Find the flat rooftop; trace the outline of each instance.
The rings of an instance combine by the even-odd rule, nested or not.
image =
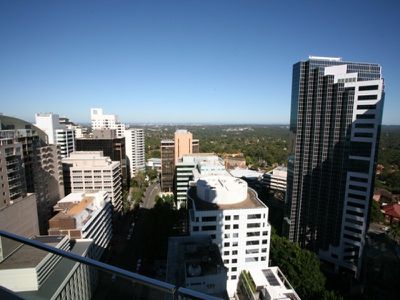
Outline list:
[[[14,269],[31,268],[35,268],[45,257],[49,253],[39,249],[26,245],[22,245],[14,252],[4,260],[0,264],[0,270]],[[65,236],[37,236],[32,239],[53,247],[56,247]]]
[[[221,276],[226,276],[227,270],[224,265],[217,245],[212,243],[210,237],[207,235],[198,235],[194,236],[174,237],[168,238],[168,256],[167,263],[166,282],[180,286],[185,286],[187,278],[206,276],[214,274],[221,274]],[[224,292],[224,294],[214,296],[226,297]]]
[[[188,191],[188,195],[189,199],[192,199],[196,210],[202,211],[203,210],[218,210],[241,209],[265,208],[267,207],[259,199],[257,193],[252,189],[248,187],[247,195],[246,199],[241,202],[237,203],[229,204],[221,204],[208,202],[204,201],[197,196],[197,187],[190,187]]]

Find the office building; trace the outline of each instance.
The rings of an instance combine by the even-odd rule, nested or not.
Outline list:
[[[222,170],[225,175],[226,172],[223,164],[223,160],[214,154],[212,153],[197,153],[195,154],[190,154],[184,155],[176,165],[174,190],[177,207],[179,208],[183,206],[186,207],[187,197],[187,193],[189,186],[190,181],[193,181],[195,174],[200,174],[203,170],[203,176],[205,171],[204,166],[213,166],[214,175],[216,171],[221,171]],[[200,175],[196,175],[197,178]],[[221,174],[220,172],[217,174]]]
[[[112,235],[112,208],[108,192],[103,191],[99,191],[94,193],[71,193],[62,199],[54,206],[54,210],[58,212],[49,222],[49,235],[67,235],[72,239],[90,239],[94,241],[93,259],[99,259],[110,242]]]
[[[172,192],[173,190],[174,181],[175,163],[174,148],[175,150],[174,140],[161,140],[161,162],[162,166],[161,175],[161,188],[163,192]]]
[[[193,154],[201,152],[200,151],[200,143],[198,139],[193,139],[192,142],[192,152]]]
[[[22,299],[49,299],[53,300],[70,299],[75,299],[90,300],[93,293],[96,277],[96,273],[87,266],[81,264],[68,259],[25,245],[20,245],[17,250],[9,255],[5,260],[0,263],[0,285],[15,292]],[[68,236],[35,236],[33,240],[81,256],[90,257],[92,240],[76,240],[74,244],[70,244]]]
[[[193,152],[193,138],[192,133],[186,130],[185,130],[180,129],[175,131],[174,138],[174,143],[175,147],[174,151],[175,159],[175,165],[183,155],[188,154],[192,154]],[[197,146],[198,144],[198,139],[197,141]]]
[[[193,140],[192,133],[186,130],[176,130],[174,136],[174,140],[169,139],[165,139],[161,141],[161,161],[162,165],[161,170],[161,187],[163,192],[172,192],[174,187],[174,180],[175,166],[182,158],[185,155],[199,152],[199,140]]]
[[[228,269],[227,294],[232,298],[236,290],[241,271],[252,267],[261,266],[268,267],[269,255],[270,234],[271,228],[268,222],[268,208],[260,201],[256,192],[248,187],[247,183],[226,173],[226,175],[207,175],[207,170],[212,174],[214,165],[202,165],[204,171],[195,182],[191,182],[188,192],[189,212],[189,227],[191,236],[206,234],[210,236],[213,242],[218,245],[224,264]]]
[[[292,98],[290,128],[293,139],[293,149],[288,164],[286,211],[284,229],[289,239],[316,252],[329,265],[336,270],[344,269],[359,275],[373,189],[384,96],[384,85],[381,72],[381,68],[378,64],[346,62],[339,58],[311,57],[306,61],[302,61],[293,65]]]
[[[98,129],[93,131],[93,136],[89,138],[82,138],[76,139],[76,151],[103,151],[103,155],[111,158],[112,161],[119,161],[120,163],[122,175],[122,182],[124,186],[128,186],[129,181],[128,176],[125,145],[125,138],[116,138],[116,131],[111,129]]]
[[[224,266],[218,246],[212,243],[209,235],[197,235],[195,236],[169,237],[168,241],[168,251],[166,277],[166,281],[175,285],[188,288],[214,296],[222,299],[227,298],[226,295],[227,270]]]
[[[102,151],[76,151],[71,154],[69,158],[64,158],[62,161],[63,165],[65,189],[65,194],[77,192],[107,191],[115,211],[121,211],[122,207],[122,180],[120,163],[117,161],[112,161],[109,157],[103,156]]]
[[[287,183],[287,168],[282,166],[279,166],[268,172],[266,172],[263,176],[262,181],[265,188],[270,191],[276,191],[286,193]]]
[[[125,131],[126,153],[131,176],[133,176],[139,172],[145,170],[145,139],[144,130],[139,128],[130,128]]]
[[[7,184],[2,185],[1,199],[3,204],[8,201],[13,201],[17,199],[26,192],[31,193],[36,193],[37,211],[39,219],[40,232],[43,233],[47,232],[48,220],[52,213],[52,207],[58,200],[64,196],[63,191],[63,179],[62,175],[60,151],[58,146],[47,144],[47,135],[41,130],[29,123],[19,119],[1,115],[0,118],[0,162],[3,179],[7,179]]]
[[[65,124],[60,124],[59,114],[47,113],[35,113],[35,125],[46,133],[48,137],[47,144],[55,144],[60,146],[60,151],[62,158],[67,157],[75,150],[75,134],[73,129],[68,129]]]
[[[117,136],[117,138],[124,138],[125,124],[119,122],[118,118],[116,115],[112,114],[103,114],[103,109],[101,108],[91,108],[91,120],[92,130],[97,129],[112,129],[116,130]]]

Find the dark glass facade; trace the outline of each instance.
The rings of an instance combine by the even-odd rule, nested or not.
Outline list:
[[[328,251],[333,247],[342,247],[344,209],[348,197],[348,174],[356,172],[364,176],[373,176],[370,160],[376,158],[376,148],[379,137],[373,132],[354,132],[354,127],[358,130],[373,130],[374,124],[358,123],[358,119],[368,119],[371,114],[372,123],[380,125],[381,119],[375,112],[376,107],[370,106],[372,113],[363,112],[353,120],[354,109],[369,109],[365,107],[357,107],[355,103],[356,87],[360,82],[381,79],[381,69],[379,65],[373,64],[344,62],[337,60],[311,59],[307,61],[296,63],[293,67],[290,129],[292,139],[290,143],[293,154],[289,157],[284,232],[289,239],[317,253]],[[357,73],[355,77],[340,74],[345,79],[335,80],[335,75],[325,74],[325,67],[347,65],[346,74]],[[373,141],[362,141],[364,137],[369,138]],[[353,84],[344,84],[353,81],[358,82]],[[378,107],[381,112],[381,104],[377,103]],[[369,90],[364,86],[359,89]],[[352,155],[359,159],[352,159]],[[365,160],[359,157],[364,155]],[[353,260],[353,264],[359,263]]]

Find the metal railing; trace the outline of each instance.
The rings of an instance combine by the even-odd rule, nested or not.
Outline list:
[[[40,242],[33,240],[2,230],[0,230],[0,236],[23,244],[29,246],[63,257],[88,266],[117,276],[129,280],[130,282],[149,287],[150,288],[158,290],[171,296],[171,299],[188,299],[221,300],[221,298],[214,297],[200,292],[185,288],[176,286],[172,284],[122,269],[105,263],[56,248]]]

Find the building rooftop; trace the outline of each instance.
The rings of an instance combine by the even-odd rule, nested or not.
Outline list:
[[[196,210],[218,210],[241,209],[263,208],[267,207],[259,200],[257,193],[253,189],[249,188],[247,190],[247,197],[243,201],[236,203],[229,204],[213,203],[204,201],[197,196],[196,186],[191,186],[188,191],[188,198],[193,200],[194,205]]]
[[[8,257],[0,263],[0,270],[34,268],[45,258],[48,253],[42,250],[26,245],[22,245]],[[65,236],[37,236],[32,239],[49,245],[55,247],[63,240]]]
[[[262,290],[262,294],[263,293],[268,295],[267,299],[296,300],[301,300],[297,294],[278,267],[270,267],[263,269],[259,267],[253,267],[248,270],[256,286],[257,290]]]
[[[187,278],[207,276],[209,275],[225,273],[226,276],[227,269],[225,268],[217,245],[212,243],[210,237],[207,235],[197,235],[195,236],[173,237],[168,238],[168,253],[167,266],[166,281],[179,286],[185,286]]]
[[[237,169],[230,170],[229,173],[233,176],[239,178],[245,177],[246,178],[257,178],[262,177],[263,173],[263,172],[256,171],[248,169],[241,169],[235,168]]]
[[[70,273],[74,271],[74,266],[80,264],[72,260],[65,258],[61,258],[61,259],[54,268],[51,274],[44,282],[40,287],[38,291],[21,292],[20,295],[29,299],[34,300],[51,299],[61,285],[68,277]],[[92,243],[92,240],[76,240],[71,250],[72,253],[82,256],[85,256],[89,249]]]
[[[103,191],[99,191],[94,193],[71,193],[59,201],[57,203],[54,208],[55,211],[59,211],[58,214],[49,220],[50,225],[50,229],[56,229],[51,226],[56,221],[60,219],[64,219],[73,218],[76,220],[76,224],[75,229],[79,229],[85,225],[87,221],[91,219],[94,214],[103,208],[107,201],[108,197],[106,196],[107,192]]]

